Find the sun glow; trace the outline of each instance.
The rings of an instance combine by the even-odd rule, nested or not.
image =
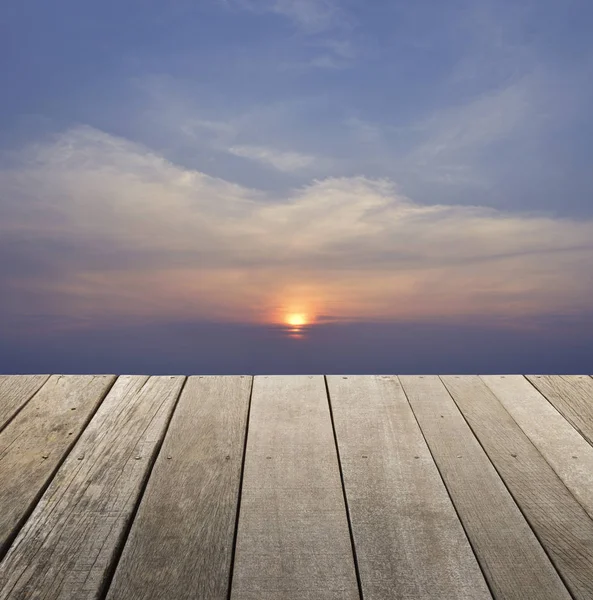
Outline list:
[[[285,323],[290,326],[295,327],[301,327],[307,325],[309,321],[306,314],[300,313],[294,313],[292,314],[288,314],[285,318]]]

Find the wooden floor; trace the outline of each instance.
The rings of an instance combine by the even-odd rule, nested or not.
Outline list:
[[[593,378],[586,376],[274,376],[38,376],[0,376],[0,599],[210,600],[501,599],[532,600],[593,599]]]

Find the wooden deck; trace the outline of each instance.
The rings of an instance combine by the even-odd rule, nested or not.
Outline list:
[[[303,600],[472,599],[561,600],[593,598],[593,379],[589,376],[202,376],[38,376],[0,376],[0,600],[158,600]]]

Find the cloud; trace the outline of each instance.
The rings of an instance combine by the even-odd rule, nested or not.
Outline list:
[[[291,172],[300,170],[310,166],[316,159],[312,156],[291,152],[283,152],[270,148],[246,145],[244,146],[232,146],[228,151],[233,155],[252,160],[284,172]]]
[[[365,144],[372,143],[381,143],[384,139],[385,128],[384,129],[373,123],[357,117],[350,117],[346,119],[344,124],[352,134],[356,142]]]
[[[253,171],[252,161],[281,173],[317,170],[327,167],[331,162],[330,158],[290,149],[279,149],[292,145],[306,145],[292,131],[295,126],[300,126],[301,117],[313,108],[317,99],[302,98],[289,101],[259,104],[239,110],[224,110],[224,106],[217,106],[215,110],[192,104],[191,95],[186,89],[182,92],[176,89],[176,81],[168,79],[153,78],[143,82],[143,88],[149,92],[150,110],[145,110],[137,126],[137,130],[141,136],[148,131],[161,130],[161,136],[154,145],[165,147],[169,152],[173,149],[182,149],[186,163],[193,165],[199,161],[193,160],[200,154],[208,161],[215,157],[219,164],[224,163],[230,172],[237,175],[237,160],[230,157],[239,157],[248,160],[247,167]],[[287,132],[291,134],[291,140],[287,141]]]
[[[301,66],[308,68],[309,67],[321,69],[326,69],[339,70],[344,69],[349,67],[349,63],[339,59],[329,54],[323,54],[312,59],[308,62]]]
[[[282,71],[306,71],[310,69],[321,69],[340,70],[352,67],[358,55],[358,50],[352,37],[353,23],[351,15],[345,11],[338,0],[222,0],[225,5],[231,9],[247,11],[260,15],[276,15],[288,20],[304,35],[297,37],[297,52],[295,58],[284,59],[275,65]],[[302,54],[310,54],[315,53],[312,57],[303,58]],[[274,53],[281,52],[280,47],[276,47]]]
[[[442,193],[446,184],[469,191],[488,188],[493,191],[498,190],[509,175],[519,181],[525,173],[517,169],[517,158],[521,161],[524,169],[541,169],[541,165],[549,160],[550,147],[542,141],[553,126],[565,126],[573,116],[566,110],[566,102],[558,100],[552,90],[563,86],[566,80],[556,74],[539,72],[524,76],[501,87],[497,87],[460,99],[448,106],[439,107],[399,125],[352,117],[344,121],[354,147],[364,147],[366,156],[372,155],[373,163],[382,165],[382,170],[406,182],[414,179],[421,187],[432,186],[432,193]],[[531,181],[534,188],[539,182]]]
[[[359,54],[359,50],[355,45],[353,40],[348,37],[336,38],[327,38],[327,37],[315,41],[315,47],[319,48],[322,52],[317,56],[311,59],[305,66],[310,67],[324,69],[340,70],[350,68],[353,66]]]
[[[232,123],[221,121],[215,121],[192,118],[180,125],[180,129],[183,134],[194,137],[196,136],[198,132],[202,134],[205,133],[209,134],[219,141],[235,137],[237,133],[236,127]]]
[[[290,19],[300,28],[309,33],[317,33],[334,27],[343,20],[343,14],[335,0],[226,0],[228,5],[258,13],[272,13]]]
[[[177,166],[144,147],[88,127],[69,130],[52,142],[32,145],[13,158],[13,164],[0,172],[0,185],[4,191],[0,207],[0,285],[4,287],[0,307],[12,317],[45,314],[91,318],[108,315],[147,317],[158,315],[238,321],[270,321],[286,310],[305,311],[334,318],[371,320],[473,316],[514,318],[528,315],[571,314],[588,308],[593,287],[590,265],[593,258],[593,222],[503,212],[480,207],[416,203],[400,194],[393,182],[356,177],[317,180],[280,198]]]
[[[501,88],[489,91],[461,104],[438,110],[409,127],[416,141],[404,158],[407,167],[438,183],[469,184],[486,184],[481,159],[483,153],[498,144],[505,143],[512,139],[516,142],[525,136],[526,131],[533,133],[539,113],[537,103],[533,101],[533,83],[530,77]]]
[[[532,108],[530,91],[525,80],[479,96],[466,103],[450,108],[440,110],[415,126],[420,133],[427,132],[430,138],[414,151],[418,160],[426,160],[445,155],[461,154],[465,151],[472,152],[507,138],[516,132]]]
[[[458,15],[458,39],[463,49],[462,55],[451,72],[451,85],[457,86],[469,83],[484,82],[488,85],[502,85],[510,79],[529,73],[538,65],[537,52],[530,40],[534,39],[531,31],[538,17],[538,4],[528,1],[508,2],[502,3],[491,0],[475,0],[466,4],[465,10]]]

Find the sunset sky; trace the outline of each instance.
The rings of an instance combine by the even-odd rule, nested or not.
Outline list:
[[[277,372],[593,372],[593,10],[591,0],[198,0],[129,0],[77,1],[5,0],[0,33],[0,372],[272,373]]]

